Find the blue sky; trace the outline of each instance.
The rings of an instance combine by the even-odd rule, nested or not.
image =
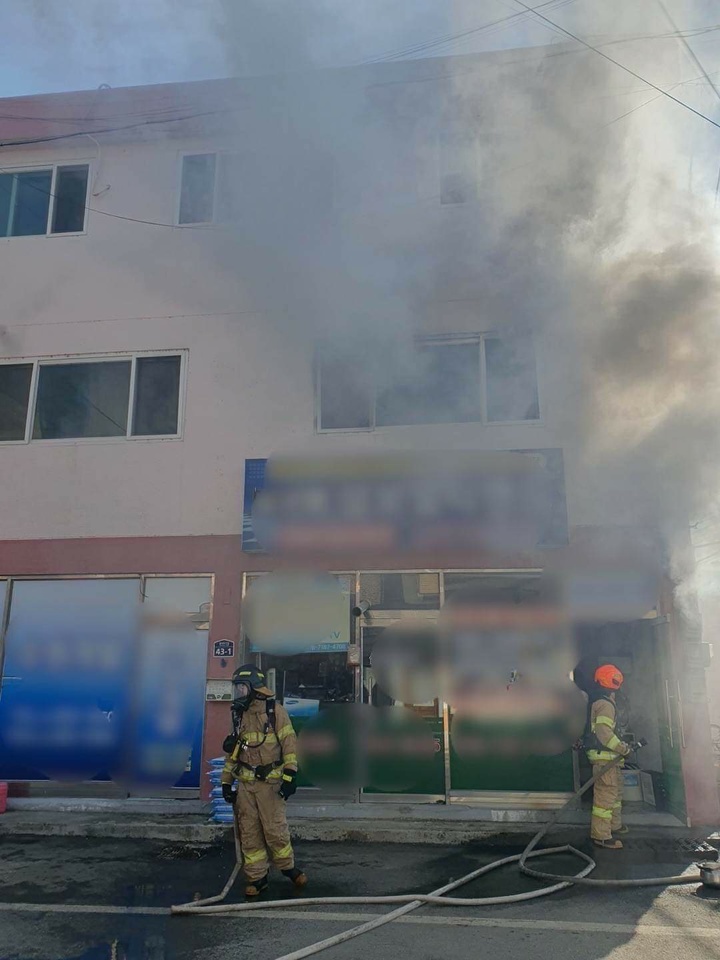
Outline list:
[[[514,0],[407,0],[403,5],[383,0],[124,0],[3,0],[3,38],[0,42],[0,96],[96,87],[103,82],[116,86],[267,72],[310,65],[347,65],[376,59],[466,53],[517,46],[547,44],[567,39],[522,10]],[[615,40],[608,50],[631,65],[649,50],[654,39],[630,42],[625,38],[660,35],[670,29],[658,0],[530,0],[532,5],[542,5],[542,12],[564,27],[603,44]],[[683,30],[720,25],[720,4],[714,0],[664,0]],[[720,28],[691,39],[708,70],[720,70]]]

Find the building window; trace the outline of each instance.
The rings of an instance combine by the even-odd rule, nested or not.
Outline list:
[[[25,440],[28,409],[33,370],[33,363],[0,365],[0,441],[20,441]]]
[[[420,344],[404,371],[400,370],[394,382],[378,393],[376,399],[376,426],[416,424],[475,422],[482,419],[480,385],[480,341],[463,343]]]
[[[112,362],[88,362],[41,365],[38,374],[38,385],[32,439],[61,439],[124,436],[127,432],[127,416],[131,367],[131,361]]]
[[[132,426],[132,435],[139,436],[175,435],[178,431],[178,411],[180,388],[181,357],[172,355],[141,357],[136,358],[135,391]]]
[[[184,154],[182,161],[178,223],[182,225],[222,223],[232,222],[237,219],[237,188],[233,165],[237,158],[227,153]]]
[[[16,442],[124,437],[177,437],[180,432],[180,404],[183,358],[181,354],[139,355],[102,359],[80,358],[68,361],[38,360],[16,364],[0,363],[0,441]]]
[[[413,353],[397,359],[393,382],[375,386],[366,364],[340,355],[326,355],[320,359],[318,382],[318,429],[323,430],[371,430],[377,427],[422,424],[482,422],[499,423],[535,421],[539,419],[538,389],[533,344],[527,340],[510,340],[489,335],[451,339],[418,341]]]
[[[0,173],[0,236],[9,237],[65,234],[83,232],[85,225],[89,164],[84,164],[50,166],[46,168]]]
[[[319,372],[320,390],[319,397],[320,401],[319,420],[322,429],[367,430],[372,428],[374,420],[374,399],[372,386],[366,365],[355,358],[329,355],[320,359]]]
[[[526,340],[503,340],[489,336],[484,341],[487,412],[488,422],[509,422],[539,420],[539,402],[535,359],[532,341]]]
[[[475,135],[473,123],[466,119],[445,123],[440,131],[439,146],[440,200],[441,205],[462,204],[476,201],[479,195],[480,163],[480,148]]]

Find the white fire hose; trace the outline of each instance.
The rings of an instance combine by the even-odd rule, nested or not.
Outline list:
[[[543,897],[577,884],[603,888],[614,888],[698,884],[704,882],[704,877],[699,873],[653,878],[618,880],[601,880],[588,877],[597,864],[591,857],[570,844],[539,850],[534,849],[572,802],[578,799],[594,784],[596,778],[620,763],[624,757],[619,757],[583,785],[536,834],[522,853],[497,860],[427,894],[412,894],[380,896],[311,897],[269,901],[227,904],[222,903],[232,887],[242,866],[242,856],[239,839],[237,817],[234,813],[234,829],[236,864],[223,890],[216,896],[171,907],[171,914],[225,915],[302,906],[392,904],[402,906],[346,931],[284,955],[276,960],[301,960],[382,926],[426,904],[448,907],[475,907],[517,903]],[[447,898],[445,894],[514,861],[523,874],[538,879],[550,881],[551,885],[535,890],[513,895],[475,898]],[[568,852],[584,861],[584,866],[575,876],[560,876],[533,869],[526,860]]]

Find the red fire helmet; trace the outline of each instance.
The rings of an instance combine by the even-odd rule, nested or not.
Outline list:
[[[624,681],[624,677],[621,671],[613,664],[604,664],[597,668],[594,675],[595,682],[601,686],[608,689],[615,690],[619,689]]]

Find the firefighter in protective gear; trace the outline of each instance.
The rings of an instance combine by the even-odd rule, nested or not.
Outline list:
[[[594,675],[595,689],[588,707],[588,719],[585,737],[585,745],[588,758],[592,764],[593,775],[598,777],[594,783],[591,828],[591,838],[596,845],[610,849],[623,849],[622,841],[613,838],[613,833],[624,833],[628,831],[622,827],[622,762],[607,772],[603,772],[610,762],[631,752],[631,747],[620,739],[616,730],[617,711],[615,697],[624,680],[623,673],[613,664],[606,664],[597,668]]]
[[[284,706],[275,703],[272,692],[265,684],[265,675],[252,664],[238,667],[233,676],[233,733],[224,742],[226,759],[221,778],[223,797],[236,807],[245,874],[248,882],[245,891],[247,896],[258,896],[268,885],[268,854],[273,863],[297,888],[305,885],[308,877],[295,865],[284,803],[295,792],[297,771],[296,735]],[[236,779],[239,786],[233,788]]]

